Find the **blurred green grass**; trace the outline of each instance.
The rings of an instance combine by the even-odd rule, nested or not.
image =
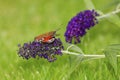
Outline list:
[[[87,9],[83,0],[66,0],[68,1],[60,0],[59,1],[55,0],[50,1],[48,0],[17,0],[0,0],[0,76],[1,80],[57,80],[55,79],[62,80],[67,80],[65,79],[72,80],[114,80],[114,76],[111,75],[106,66],[104,62],[105,59],[95,60],[82,62],[68,77],[67,73],[72,70],[71,69],[70,63],[68,55],[63,55],[62,57],[58,57],[56,62],[50,63],[45,60],[43,59],[36,60],[38,59],[23,60],[23,59],[18,57],[17,52],[17,48],[18,50],[17,44],[32,41],[36,35],[53,30],[54,30],[60,27],[61,28],[59,32],[61,40],[65,43],[64,36],[63,36],[68,22],[71,18],[73,16],[80,11]],[[85,53],[92,54],[104,54],[102,53],[101,53],[101,49],[105,48],[107,45],[120,43],[119,30],[120,28],[116,25],[104,19],[104,20],[100,21],[99,24],[92,28],[82,39],[82,43],[78,45]],[[92,0],[95,5],[96,9],[100,10],[106,13],[114,10],[119,0]],[[120,66],[119,61],[120,63],[120,60],[118,60],[118,67]],[[117,71],[120,73],[120,70]],[[74,59],[72,62],[74,63]]]

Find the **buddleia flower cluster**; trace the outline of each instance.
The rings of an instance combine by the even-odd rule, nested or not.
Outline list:
[[[61,41],[58,37],[58,40],[56,37],[55,40],[51,43],[47,43],[37,42],[33,41],[33,42],[24,43],[22,47],[19,43],[18,48],[19,46],[18,54],[19,56],[24,58],[25,59],[34,58],[39,57],[40,58],[44,58],[48,60],[50,62],[52,62],[56,60],[56,57],[54,56],[58,55],[62,55],[61,49],[62,51],[64,49]]]
[[[87,10],[83,11],[79,13],[70,20],[67,26],[66,31],[64,35],[66,39],[66,42],[71,43],[73,42],[73,39],[75,44],[80,43],[80,38],[86,34],[86,30],[87,30],[94,26],[98,23],[98,21],[96,17],[100,15],[95,11],[93,10]]]

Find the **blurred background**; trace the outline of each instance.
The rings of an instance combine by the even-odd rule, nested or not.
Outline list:
[[[40,34],[60,28],[61,29],[57,32],[60,34],[59,39],[60,37],[64,44],[65,42],[64,33],[65,32],[68,21],[79,12],[87,9],[86,4],[83,0],[0,0],[0,76],[1,80],[57,80],[55,79],[62,80],[114,80],[114,78],[110,73],[107,68],[104,62],[104,59],[95,60],[82,62],[83,63],[78,64],[73,61],[75,60],[70,60],[68,55],[58,56],[57,60],[55,62],[51,63],[47,62],[47,60],[41,59],[37,60],[37,59],[24,60],[17,55],[17,51],[18,49],[17,45],[19,44],[23,44],[25,42],[33,41],[35,36],[39,35]],[[120,26],[119,19],[118,20],[118,24],[116,20],[117,25],[110,21],[106,19],[101,19],[98,24],[90,30],[86,32],[89,32],[82,38],[82,42],[78,45],[86,54],[104,54],[100,52],[103,49],[108,45],[112,44],[116,44],[120,43],[120,34],[119,29],[120,31]],[[116,7],[120,1],[120,0],[92,0],[93,3],[96,9],[101,11],[105,13],[107,13],[111,12],[116,9]],[[120,17],[120,13],[117,13],[118,17],[116,18]],[[66,46],[65,44],[63,45]],[[120,65],[119,63],[118,66]]]

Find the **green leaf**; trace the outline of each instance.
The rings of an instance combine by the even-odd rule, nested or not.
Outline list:
[[[68,76],[64,76],[66,80],[69,80],[70,75],[72,75],[72,74],[79,66],[82,61],[83,57],[82,54],[84,54],[84,53],[81,48],[80,48],[77,46],[72,44],[71,46],[71,44],[67,44],[69,47],[66,49],[71,52],[75,52],[81,55],[76,56],[70,55],[69,56],[69,63],[70,67],[69,65],[70,70],[69,70],[63,74],[66,75]],[[63,76],[63,75],[62,74],[62,76]]]
[[[108,21],[118,26],[119,28],[120,26],[120,19],[118,15],[114,14],[115,15],[112,15],[106,18]]]
[[[118,26],[119,28],[120,26],[120,17],[116,14],[112,14],[109,16],[105,17],[105,19],[106,19],[110,22]],[[102,15],[100,16],[105,15],[107,14],[105,14],[101,11],[99,10],[98,12]]]
[[[104,51],[105,57],[106,55],[107,63],[106,61],[107,66],[111,73],[112,74],[115,76],[117,77],[115,78],[118,78],[117,67],[117,56],[120,51],[120,44],[115,44],[108,46]]]
[[[107,50],[104,52],[109,64],[111,65],[114,70],[115,74],[117,74],[117,60],[116,53],[114,51],[110,50]]]
[[[94,5],[92,1],[93,0],[84,0],[84,1],[86,5],[87,9],[95,9]]]
[[[77,46],[72,44],[71,48],[68,50],[71,50],[78,53],[83,54],[84,54],[84,53],[81,48]]]
[[[74,56],[70,55],[70,65],[71,65],[69,70],[66,72],[67,76],[66,75],[65,80],[69,80],[69,79],[72,74],[74,74],[74,71],[77,70],[77,69],[80,65],[81,61],[82,63],[82,58],[84,58],[80,55],[81,56]]]
[[[120,44],[113,44],[108,47],[110,49],[116,50],[118,53],[120,50]]]

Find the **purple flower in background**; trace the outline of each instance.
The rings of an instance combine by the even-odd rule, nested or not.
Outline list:
[[[24,58],[24,59],[35,58],[38,56],[40,58],[44,58],[48,60],[50,62],[52,62],[57,59],[56,58],[55,56],[58,55],[62,55],[61,49],[62,51],[63,47],[61,40],[58,38],[59,39],[54,38],[56,39],[51,43],[47,43],[37,42],[33,41],[33,42],[26,43],[25,42],[23,46],[19,45],[18,44],[19,50],[18,51],[18,55]]]
[[[84,11],[79,13],[70,20],[67,26],[67,27],[66,31],[64,35],[66,39],[66,42],[71,43],[72,43],[73,38],[74,40],[75,45],[76,43],[80,43],[80,37],[84,36],[86,34],[86,30],[89,29],[91,28],[89,27],[96,26],[94,25],[98,23],[98,19],[97,21],[96,16],[99,16],[99,14],[93,10],[86,10]]]

